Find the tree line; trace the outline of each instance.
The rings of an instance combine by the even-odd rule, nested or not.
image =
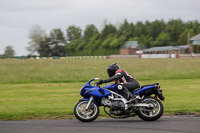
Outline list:
[[[9,45],[5,47],[4,54],[0,55],[0,58],[13,58],[15,55],[15,49],[14,51],[13,46]]]
[[[94,24],[88,24],[83,31],[80,27],[74,25],[70,25],[66,30],[66,36],[60,28],[52,29],[49,34],[39,26],[35,26],[30,30],[29,35],[30,42],[27,48],[31,53],[37,52],[41,56],[47,56],[45,57],[54,56],[79,55],[101,55],[118,54],[120,48],[124,45],[126,41],[138,41],[139,45],[147,48],[160,46],[181,45],[187,45],[187,37],[189,32],[190,37],[200,33],[200,24],[197,20],[184,22],[180,19],[173,19],[166,22],[164,20],[146,21],[139,21],[135,23],[129,22],[125,19],[120,25],[116,25],[109,23],[105,23],[103,29],[99,30]]]

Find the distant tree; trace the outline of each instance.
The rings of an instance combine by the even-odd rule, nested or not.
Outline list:
[[[132,21],[129,25],[129,34],[128,38],[125,39],[129,40],[128,39],[135,36],[135,26]]]
[[[38,52],[38,50],[42,41],[44,41],[47,36],[46,32],[44,31],[46,30],[40,29],[42,28],[38,25],[36,25],[34,26],[30,29],[28,37],[29,37],[30,41],[29,43],[28,41],[29,46],[26,48],[30,53],[31,54],[36,53],[34,52]]]
[[[94,48],[97,49],[101,46],[102,40],[98,39],[99,40],[95,40],[94,44]]]
[[[73,25],[72,25],[68,27],[66,31],[67,33],[67,40],[70,42],[77,39],[80,39],[81,37],[82,30],[80,28]]]
[[[61,29],[53,29],[50,34],[50,37],[49,35],[51,46],[50,44],[51,48],[51,56],[65,56],[66,54],[65,47],[66,43],[63,32],[62,33]]]
[[[138,21],[135,26],[135,36],[141,36],[144,32],[145,34],[145,30],[144,25],[142,21]]]
[[[125,19],[123,24],[120,25],[118,32],[120,35],[127,34],[125,33],[129,32],[129,24],[127,20]]]
[[[4,52],[4,56],[7,57],[13,57],[15,54],[15,50],[14,52],[12,45],[11,47],[10,45],[6,47]]]
[[[114,25],[110,24],[107,25],[106,24],[101,33],[101,35],[102,37],[100,38],[105,39],[108,35],[112,35],[116,33],[117,31],[116,27]]]
[[[94,50],[95,49],[99,46],[97,45],[95,45],[96,40],[100,39],[99,38],[99,34],[95,34],[91,37],[90,38],[88,42],[86,47],[85,48]]]
[[[98,34],[99,33],[97,27],[96,29],[95,25],[91,24],[92,25],[87,25],[84,31],[84,39],[89,40],[94,34]]]
[[[141,35],[140,37],[136,37],[132,39],[128,40],[131,41],[138,41],[140,46],[144,46],[148,48],[152,47],[153,45],[153,38],[150,36]]]
[[[185,27],[185,28],[190,29],[192,29],[195,34],[199,34],[200,32],[200,22],[199,24],[198,20],[193,20],[195,21],[190,21],[186,22]]]
[[[144,25],[145,27],[145,36],[151,36],[152,30],[151,29],[151,25],[152,23],[150,21],[146,20]]]
[[[178,45],[186,45],[188,42],[187,38],[188,40],[189,38],[187,37],[191,37],[195,35],[194,31],[192,30],[194,29],[185,29],[185,31],[181,33],[177,42]]]
[[[38,52],[41,57],[49,57],[53,55],[51,55],[52,51],[51,46],[52,45],[51,38],[47,37],[45,38],[39,43],[39,47],[37,52]]]
[[[168,33],[163,32],[159,34],[159,35],[154,42],[154,46],[168,46],[170,43],[170,37]]]
[[[193,21],[189,21],[185,22],[180,19],[173,19],[166,22],[164,20],[146,21],[145,22],[139,21],[135,23],[129,21],[125,19],[121,24],[115,25],[111,24],[106,20],[104,21],[104,25],[101,31],[99,31],[94,24],[87,25],[82,36],[82,30],[78,27],[74,25],[70,25],[66,30],[67,38],[63,37],[63,33],[60,29],[56,29],[52,30],[50,34],[46,35],[45,31],[38,26],[33,27],[30,31],[29,37],[30,39],[28,50],[33,52],[36,51],[42,55],[48,56],[59,55],[59,54],[63,55],[67,54],[63,50],[65,46],[65,51],[67,51],[69,55],[75,55],[80,52],[84,54],[88,52],[87,56],[88,55],[95,55],[96,50],[98,54],[105,49],[119,49],[123,44],[124,46],[125,41],[138,41],[140,46],[144,46],[148,48],[155,46],[183,45],[187,43],[187,34],[190,33],[190,37],[200,33],[200,24],[198,20]]]
[[[79,44],[81,44],[83,40],[81,39],[78,39],[74,40],[67,44],[65,47],[66,50],[68,55],[69,55],[75,51],[77,50],[81,50],[82,48],[83,47]]]
[[[171,42],[173,42],[176,46],[176,43],[179,38],[180,34],[184,31],[184,26],[185,28],[183,21],[181,19],[178,19],[174,20],[170,20],[167,24],[166,28],[166,32],[168,32],[170,36]]]
[[[161,32],[163,32],[163,31],[165,27],[165,22],[162,20],[156,20],[154,21],[150,24],[148,25],[150,26],[148,30],[146,30],[150,32],[149,36],[150,35],[153,39],[156,39]]]
[[[84,39],[82,38],[77,40],[80,40],[77,42],[78,46],[74,49],[77,50],[82,50],[86,47],[87,41]]]
[[[132,37],[134,36],[135,32],[135,27],[133,23],[128,24],[130,23],[125,19],[123,24],[121,24],[118,31],[117,30],[118,37],[123,36],[124,36],[126,40],[127,40]]]
[[[106,38],[102,43],[101,48],[105,48],[103,49],[109,48],[111,43],[113,39],[113,36],[111,35],[107,36]]]
[[[121,38],[114,38],[111,42],[109,46],[111,48],[115,48],[113,49],[119,48],[125,44],[126,37],[124,36],[119,37]]]
[[[115,38],[110,42],[109,47],[112,48],[118,48],[119,46],[119,40],[116,38]]]
[[[200,34],[200,25],[199,25],[196,30],[195,34]]]
[[[145,36],[141,44],[141,46],[145,46],[145,47],[149,48],[153,46],[153,38],[150,36]]]

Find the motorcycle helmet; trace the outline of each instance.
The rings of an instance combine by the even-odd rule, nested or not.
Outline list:
[[[120,69],[119,65],[117,63],[114,63],[110,64],[107,68],[107,72],[109,77],[111,77],[115,75],[116,71]]]

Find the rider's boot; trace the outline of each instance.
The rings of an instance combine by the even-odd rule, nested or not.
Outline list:
[[[137,103],[138,101],[136,97],[138,96],[134,95],[129,99],[128,103]]]
[[[137,95],[133,95],[126,87],[123,88],[124,96],[128,101],[127,103],[137,103],[138,101],[136,97],[137,97]]]

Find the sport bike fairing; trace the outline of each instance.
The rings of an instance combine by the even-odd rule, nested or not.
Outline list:
[[[87,97],[93,96],[98,98],[102,98],[107,96],[112,94],[111,93],[109,90],[108,90],[101,88],[100,88],[96,86],[91,86],[90,83],[92,81],[88,81],[81,89],[80,92],[81,96],[85,97],[83,98],[89,98]]]
[[[102,88],[95,86],[90,85],[91,80],[89,81],[82,87],[80,92],[81,96],[83,96],[85,98],[90,98],[88,97],[93,96],[98,98],[102,98],[108,96],[112,94],[109,90],[113,91],[119,94],[121,94],[115,89],[117,85],[118,84],[109,84],[102,87]],[[156,87],[156,85],[149,85],[151,86],[146,86],[132,93],[135,95],[135,94],[142,95],[149,90],[150,90]]]

